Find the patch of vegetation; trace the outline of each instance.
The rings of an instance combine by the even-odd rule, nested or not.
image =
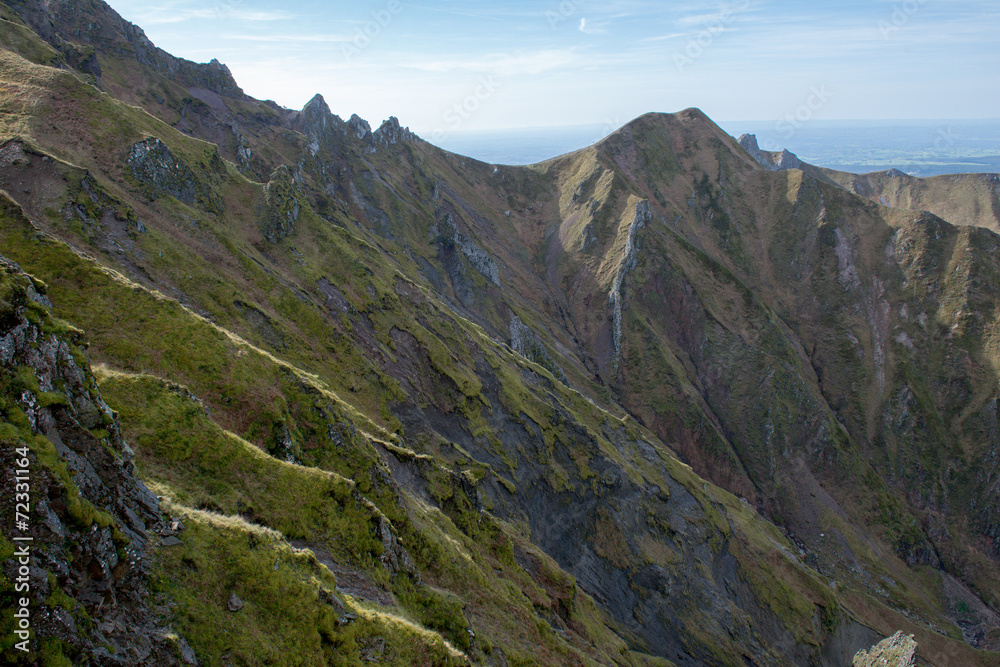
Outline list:
[[[166,508],[180,517],[185,524],[182,546],[160,548],[154,567],[154,589],[179,603],[174,621],[203,661],[214,664],[226,659],[244,664],[287,662],[290,658],[301,664],[357,665],[374,658],[386,665],[465,665],[464,657],[438,636],[389,613],[373,611],[348,600],[348,607],[358,618],[351,623],[321,599],[321,592],[328,596],[337,588],[333,575],[308,552],[291,548],[278,533],[236,518],[197,510],[169,502]],[[229,597],[235,594],[243,604],[237,613],[228,610]]]

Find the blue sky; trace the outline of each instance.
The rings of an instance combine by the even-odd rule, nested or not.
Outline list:
[[[818,1],[758,0],[659,2],[648,0],[517,0],[501,3],[470,0],[379,0],[280,2],[272,0],[111,0],[110,4],[126,18],[142,27],[153,42],[175,55],[202,62],[217,58],[228,65],[247,94],[298,109],[318,91],[342,118],[357,113],[376,125],[392,114],[430,140],[458,131],[514,127],[603,124],[610,130],[647,111],[675,111],[696,105],[714,119],[801,123],[814,119],[955,118],[1000,118],[1000,4],[995,0]]]

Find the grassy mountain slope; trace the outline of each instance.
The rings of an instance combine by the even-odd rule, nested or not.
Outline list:
[[[11,2],[3,29],[1,185],[6,190],[0,252],[46,282],[56,315],[84,329],[104,394],[137,454],[138,473],[185,523],[184,545],[157,550],[152,585],[179,604],[172,621],[202,660],[258,662],[293,651],[306,661],[381,658],[399,663],[595,664],[841,664],[879,635],[914,631],[931,664],[996,664],[997,633],[995,470],[979,462],[996,460],[995,238],[986,229],[958,229],[935,217],[875,205],[807,172],[765,172],[700,111],[644,116],[595,147],[529,168],[495,167],[441,151],[389,121],[374,132],[358,118],[343,122],[317,97],[298,113],[246,98],[222,68],[171,61],[97,1],[86,7]],[[239,589],[247,622],[217,620],[229,593]],[[286,603],[315,597],[290,626],[281,621]],[[105,17],[97,34],[77,29],[88,16]],[[214,554],[233,553],[222,568]]]
[[[858,175],[807,166],[810,173],[829,180],[865,198],[883,205],[920,211],[925,210],[933,213],[955,225],[967,225],[983,227],[996,232],[1000,231],[1000,181],[996,174],[962,174],[938,176],[927,178],[916,178],[895,170]]]

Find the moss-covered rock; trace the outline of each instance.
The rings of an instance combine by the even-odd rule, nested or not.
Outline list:
[[[288,168],[283,164],[272,173],[270,179],[264,189],[264,212],[263,233],[266,239],[272,243],[276,243],[295,232],[295,224],[298,220],[303,206],[300,193]]]

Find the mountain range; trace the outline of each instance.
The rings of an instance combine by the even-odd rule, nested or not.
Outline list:
[[[822,169],[730,136],[697,109],[642,116],[591,147],[526,167],[487,164],[439,149],[390,118],[375,130],[357,115],[343,121],[319,94],[299,111],[248,97],[222,63],[197,64],[168,55],[100,0],[8,0],[0,5],[0,406],[2,414],[2,649],[10,664],[842,665],[897,630],[915,638],[922,665],[1000,665],[1000,176],[985,173],[917,179],[895,171],[858,175]],[[30,640],[19,638],[18,537],[30,537]],[[15,474],[29,461],[31,525],[15,523]]]

